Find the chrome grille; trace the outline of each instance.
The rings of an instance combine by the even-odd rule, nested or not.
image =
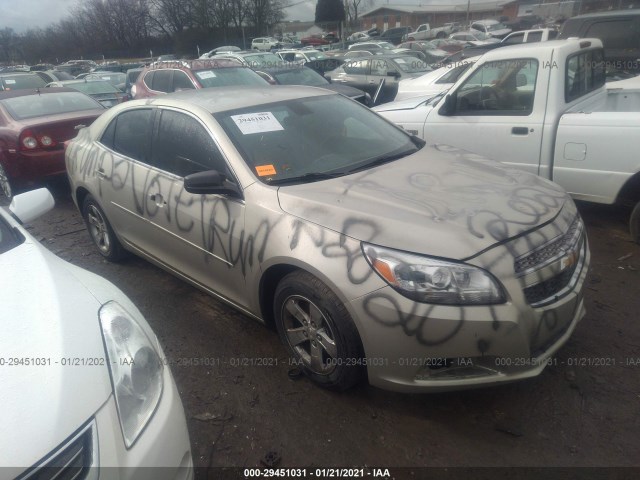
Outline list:
[[[566,233],[526,254],[519,257],[514,261],[514,266],[516,274],[522,274],[533,269],[537,269],[556,259],[565,252],[571,250],[581,238],[583,231],[583,224],[578,216],[571,225]]]
[[[94,443],[96,442],[95,425],[92,421],[73,435],[38,464],[21,475],[17,480],[84,480],[88,478],[95,460],[94,451]]]
[[[517,258],[514,263],[515,274],[523,281],[523,293],[528,304],[537,307],[556,301],[571,291],[580,271],[584,264],[586,253],[586,238],[582,221],[578,215],[572,223],[566,233],[552,240],[530,252]]]

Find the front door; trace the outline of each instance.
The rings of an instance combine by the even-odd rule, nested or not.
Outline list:
[[[451,94],[451,111],[444,112],[444,98],[429,115],[424,130],[424,138],[430,143],[441,143],[455,146],[530,172],[538,175],[546,97],[542,92],[536,92],[536,84],[541,74],[546,72],[539,68],[539,62],[534,59],[519,59],[488,62],[479,68]]]

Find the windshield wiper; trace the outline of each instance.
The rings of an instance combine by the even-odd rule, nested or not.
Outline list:
[[[379,157],[375,157],[367,162],[347,171],[347,173],[352,173],[363,170],[367,169],[387,163],[407,156],[417,152],[420,149],[416,147],[417,148],[408,149],[398,153],[385,155]]]
[[[279,179],[273,179],[267,182],[270,185],[281,185],[289,183],[297,183],[295,182],[305,183],[318,181],[335,178],[343,176],[347,173],[343,172],[310,172],[303,175]]]

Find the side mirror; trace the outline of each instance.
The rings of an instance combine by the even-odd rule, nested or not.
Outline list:
[[[241,193],[238,187],[233,183],[228,181],[225,175],[215,170],[208,170],[210,171],[199,172],[189,175],[184,178],[184,187],[187,192],[195,194],[210,194],[227,195],[235,197],[240,197]]]
[[[526,75],[522,73],[518,73],[516,76],[516,87],[522,87],[527,85],[527,79]]]
[[[455,114],[456,109],[457,97],[456,92],[452,94],[446,95],[443,103],[438,113],[444,116],[450,116]]]
[[[394,70],[388,70],[387,72],[387,76],[394,77],[394,78],[398,78],[400,75],[398,71]]]

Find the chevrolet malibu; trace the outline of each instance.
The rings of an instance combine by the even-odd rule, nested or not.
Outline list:
[[[312,380],[327,388],[342,390],[367,377],[372,385],[399,391],[434,391],[497,384],[538,375],[569,337],[584,314],[583,286],[590,258],[583,224],[573,202],[561,188],[548,181],[444,145],[428,146],[354,101],[320,88],[275,86],[270,88],[223,88],[180,93],[116,106],[82,131],[67,149],[66,160],[73,195],[99,252],[107,259],[119,260],[132,251],[266,324],[274,324],[295,361]]]
[[[17,220],[28,222],[52,208],[54,200],[45,188],[14,196],[9,212],[0,207],[0,319],[2,326],[0,341],[0,422],[4,433],[0,438],[1,478],[70,478],[93,479],[105,473],[94,467],[128,467],[112,471],[119,479],[188,479],[193,477],[191,452],[183,408],[172,375],[164,362],[161,348],[156,337],[139,311],[124,294],[108,281],[64,261],[41,246]]]

